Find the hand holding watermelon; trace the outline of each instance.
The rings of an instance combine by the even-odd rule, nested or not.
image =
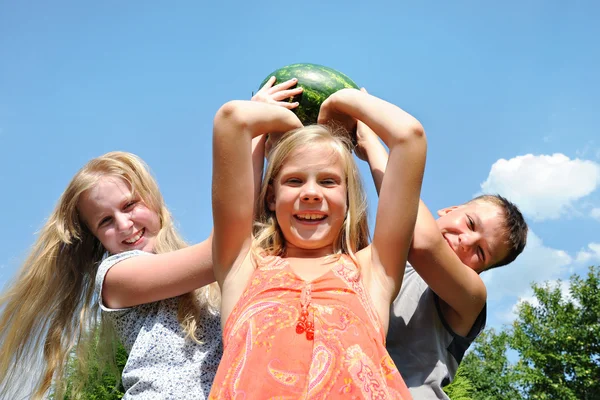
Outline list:
[[[292,88],[297,84],[297,78],[292,78],[274,86],[276,81],[276,77],[272,75],[256,94],[254,94],[251,100],[281,106],[288,109],[292,109],[298,106],[299,102],[282,101],[284,100],[293,98],[300,95],[304,89],[301,87]]]
[[[342,73],[331,68],[314,64],[292,64],[279,69],[270,74],[260,85],[261,89],[275,76],[277,82],[289,82],[290,79],[297,78],[297,85],[304,89],[301,93],[288,98],[286,102],[300,104],[293,110],[304,125],[316,124],[321,105],[330,95],[344,88],[353,88],[358,89],[358,86],[348,77]]]

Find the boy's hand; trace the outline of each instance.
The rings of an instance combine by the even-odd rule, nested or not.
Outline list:
[[[276,77],[272,76],[265,84],[251,99],[253,101],[257,101],[280,106],[291,110],[297,107],[300,103],[296,102],[291,102],[292,98],[302,93],[303,89],[302,87],[290,88],[297,84],[297,79],[293,78],[289,80],[273,86],[276,81]]]

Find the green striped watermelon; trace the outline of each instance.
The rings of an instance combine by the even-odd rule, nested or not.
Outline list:
[[[307,125],[316,123],[321,105],[325,99],[338,90],[345,88],[359,88],[354,81],[344,74],[331,68],[321,65],[305,63],[298,63],[289,65],[276,70],[264,79],[259,88],[262,88],[271,76],[276,76],[276,84],[286,81],[292,78],[298,78],[298,85],[304,89],[300,95],[289,99],[290,102],[299,102],[299,106],[293,110],[297,115],[303,124]]]

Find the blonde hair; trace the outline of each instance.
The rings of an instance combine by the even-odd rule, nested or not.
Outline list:
[[[0,308],[4,308],[0,320],[0,399],[4,397],[17,378],[13,365],[25,365],[39,358],[40,351],[43,347],[43,368],[34,388],[33,398],[42,398],[52,385],[56,398],[61,398],[66,390],[66,365],[71,351],[77,355],[78,370],[85,376],[88,366],[86,361],[95,333],[100,328],[99,346],[109,352],[98,351],[96,355],[105,357],[103,368],[115,371],[115,334],[108,322],[102,321],[94,288],[95,276],[100,263],[108,255],[106,249],[84,224],[78,213],[78,203],[82,194],[94,186],[102,177],[111,176],[123,179],[160,218],[161,228],[156,238],[155,253],[167,252],[183,248],[186,244],[177,232],[159,189],[146,164],[135,155],[123,152],[111,152],[90,161],[73,177],[41,231],[14,283],[0,298]],[[218,311],[220,296],[216,283],[180,297],[178,317],[186,336],[197,341],[198,318],[201,311]],[[72,395],[76,398],[84,382],[71,389]]]
[[[303,146],[322,145],[328,145],[331,149],[342,161],[345,174],[347,193],[347,212],[342,226],[333,244],[335,255],[347,254],[356,262],[355,253],[369,244],[369,236],[367,216],[367,200],[358,169],[352,155],[352,144],[347,134],[341,130],[335,131],[325,125],[312,125],[290,131],[284,135],[271,151],[268,157],[267,167],[258,200],[257,207],[257,221],[254,227],[254,236],[253,255],[260,258],[262,254],[285,256],[286,246],[285,239],[280,229],[274,212],[269,209],[267,201],[268,189],[273,183],[287,159],[293,151]]]

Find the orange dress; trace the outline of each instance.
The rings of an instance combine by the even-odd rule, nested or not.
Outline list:
[[[385,333],[369,296],[358,276],[357,268],[349,257],[343,255],[327,273],[310,282],[304,281],[294,273],[285,259],[278,257],[267,257],[253,274],[248,286],[229,316],[223,332],[224,353],[213,384],[209,399],[339,399],[412,399],[404,382],[385,348]]]

